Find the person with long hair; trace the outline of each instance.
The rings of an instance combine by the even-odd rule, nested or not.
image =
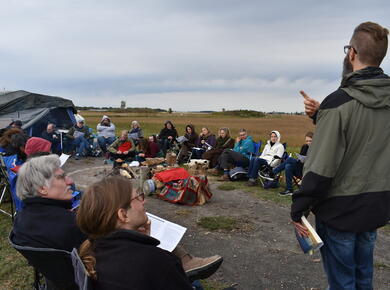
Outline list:
[[[150,222],[145,212],[144,204],[145,204],[144,196],[130,180],[122,177],[108,177],[90,186],[85,192],[79,209],[77,213],[77,223],[81,230],[88,235],[88,239],[81,245],[79,253],[89,275],[93,279],[94,289],[161,289],[177,290],[193,289],[178,258],[174,254],[156,247],[160,242],[150,236]]]
[[[216,139],[214,134],[212,134],[208,127],[202,127],[202,128],[196,143],[196,148],[193,148],[192,153],[192,159],[201,159],[202,154],[207,151],[210,150],[215,147],[216,143]]]
[[[198,138],[198,134],[196,133],[194,125],[190,124],[189,123],[186,127],[184,137],[187,139],[181,145],[181,149],[179,154],[178,157],[178,163],[182,163],[185,158],[187,157],[192,148],[196,146],[196,143]]]
[[[205,159],[210,161],[209,166],[210,168],[214,168],[217,166],[219,157],[222,153],[224,149],[231,149],[234,147],[234,143],[235,143],[234,139],[230,137],[230,132],[229,128],[220,128],[219,131],[219,135],[217,139],[216,140],[216,146],[210,150],[202,154],[202,159]],[[215,171],[219,171],[216,168]]]

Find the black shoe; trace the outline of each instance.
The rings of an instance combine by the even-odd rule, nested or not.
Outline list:
[[[282,192],[280,192],[278,193],[282,196],[291,196],[293,193],[293,191],[288,189]]]

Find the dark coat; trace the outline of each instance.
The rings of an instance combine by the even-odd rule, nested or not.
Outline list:
[[[33,198],[28,198],[23,200],[24,204],[24,208],[16,215],[13,228],[14,238],[14,242],[19,245],[25,246],[60,249],[70,251],[74,248],[78,248],[87,237],[81,231],[76,224],[74,212],[70,212],[71,202],[38,197]]]
[[[95,249],[97,280],[94,284],[96,290],[106,290],[110,289],[123,290],[127,289],[148,290],[181,290],[192,289],[191,285],[182,267],[179,259],[171,253],[157,247],[159,241],[153,238],[134,231],[126,230],[121,230],[112,233],[106,237],[95,240]]]
[[[160,135],[159,133],[158,137],[161,141],[161,139],[166,139],[170,136],[174,137],[172,138],[177,138],[178,135],[176,129],[169,129],[165,127],[160,131]]]
[[[198,148],[199,147],[206,149],[209,146],[200,142],[203,140],[212,147],[216,147],[215,146],[217,143],[216,139],[214,134],[209,134],[207,135],[199,135],[199,136],[196,144]]]

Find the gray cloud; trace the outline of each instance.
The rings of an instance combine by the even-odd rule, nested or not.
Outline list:
[[[0,61],[1,65],[0,86],[9,89],[24,89],[71,98],[78,105],[119,105],[120,99],[126,99],[129,106],[171,107],[177,110],[192,110],[230,108],[256,108],[267,111],[274,110],[300,111],[303,107],[297,99],[297,90],[304,88],[321,99],[337,87],[343,57],[342,46],[348,42],[354,27],[360,22],[371,20],[390,28],[387,15],[390,5],[387,1],[348,1],[341,3],[334,1],[274,1],[184,1],[50,1],[36,0],[28,1],[8,2],[0,12],[0,26],[2,37],[0,41]],[[388,71],[390,67],[387,59],[382,67]]]

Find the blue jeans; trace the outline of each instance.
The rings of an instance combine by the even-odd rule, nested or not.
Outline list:
[[[330,290],[341,289],[355,289],[364,290],[373,289],[372,283],[373,271],[373,255],[376,238],[376,231],[357,233],[339,231],[328,226],[316,217],[316,229],[324,244],[321,248],[321,252],[324,268],[327,275],[329,287]]]
[[[267,166],[268,166],[268,162],[264,159],[260,158],[256,158],[258,157],[252,159],[251,158],[248,170],[248,177],[251,179],[257,179],[259,170],[262,165]]]
[[[80,155],[83,155],[89,150],[90,146],[89,142],[82,136],[75,138],[72,143],[75,148],[76,146],[76,153]]]
[[[108,137],[106,138],[102,136],[101,136],[97,138],[97,139],[99,146],[104,153],[107,151],[107,146],[111,145],[115,140],[117,138],[113,137]]]
[[[290,157],[288,158],[287,158],[285,162],[284,162],[274,169],[273,168],[273,173],[276,174],[280,173],[281,171],[285,170],[286,184],[286,189],[292,191],[293,187],[292,182],[293,176],[301,176],[302,172],[298,169],[297,162],[299,161],[291,157]]]

